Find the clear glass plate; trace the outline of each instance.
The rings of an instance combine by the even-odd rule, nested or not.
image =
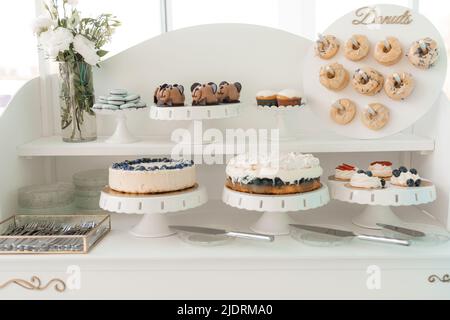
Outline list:
[[[192,245],[208,247],[209,246],[218,246],[227,245],[235,239],[233,237],[229,237],[224,235],[210,235],[193,233],[183,232],[178,232],[177,234],[180,239],[187,243]]]
[[[351,237],[340,237],[306,230],[302,230],[297,228],[291,227],[291,232],[290,234],[292,238],[298,241],[310,246],[323,247],[330,247],[341,246],[347,244],[354,239]],[[315,226],[337,229],[345,229],[341,226],[327,225],[320,225],[316,224]]]
[[[403,227],[424,232],[426,235],[423,237],[414,237],[406,235],[393,231],[384,229],[383,234],[390,237],[397,237],[401,236],[405,239],[410,240],[412,246],[419,246],[423,247],[432,246],[437,246],[442,245],[446,243],[450,240],[450,233],[442,227],[433,225],[422,224],[410,223],[405,223],[400,226]]]

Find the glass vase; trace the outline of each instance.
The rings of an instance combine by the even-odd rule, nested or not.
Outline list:
[[[59,64],[60,88],[60,105],[61,119],[62,139],[66,142],[84,142],[96,140],[97,136],[96,121],[95,114],[92,109],[95,101],[93,81],[92,66],[83,61],[72,61],[68,62],[62,62]]]

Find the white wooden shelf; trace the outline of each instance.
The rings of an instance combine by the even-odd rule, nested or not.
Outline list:
[[[0,256],[0,283],[6,279],[19,277],[28,279],[32,275],[38,275],[45,279],[58,278],[67,279],[66,271],[68,266],[80,267],[82,279],[81,289],[64,293],[66,298],[114,298],[124,296],[136,298],[163,298],[171,295],[175,298],[207,298],[213,299],[238,298],[270,299],[279,298],[340,298],[351,297],[406,298],[443,297],[450,289],[444,284],[432,284],[427,281],[432,273],[441,276],[449,271],[450,255],[450,243],[437,246],[418,246],[406,247],[372,243],[355,240],[338,247],[323,247],[309,246],[294,240],[289,236],[280,236],[272,243],[238,239],[221,246],[195,246],[184,242],[176,236],[164,238],[135,238],[128,232],[139,220],[138,216],[114,214],[112,218],[112,232],[86,255],[21,255]],[[188,214],[168,216],[173,224],[194,224],[212,226],[228,226],[235,230],[244,230],[258,217],[257,213],[251,212],[243,214],[240,210],[228,207],[220,201],[214,200],[202,207],[190,210]],[[362,231],[351,224],[351,218],[360,211],[360,207],[334,201],[332,206],[316,209],[305,215],[291,215],[299,223],[326,223],[358,231]],[[394,209],[404,221],[419,223],[438,224],[433,220],[413,207]],[[28,293],[11,287],[11,290],[0,290],[0,298],[49,298],[62,297],[50,290],[42,293]],[[367,290],[367,267],[377,265],[382,271],[382,290]],[[255,290],[255,286],[262,288],[278,284],[280,290]],[[397,285],[408,281],[409,287]]]
[[[129,144],[111,144],[105,143],[106,137],[99,137],[97,141],[82,143],[66,143],[58,136],[51,136],[37,139],[18,147],[18,155],[25,157],[54,156],[120,156],[169,155],[176,144],[163,137],[141,137],[141,141]],[[294,150],[300,152],[325,153],[361,152],[412,151],[429,152],[434,150],[434,140],[410,134],[401,133],[387,138],[372,140],[360,140],[337,136],[333,134],[329,134],[317,136],[300,136],[295,140],[281,142],[281,150]],[[192,154],[198,154],[202,153],[205,146],[196,147],[192,149]],[[220,144],[216,150],[223,150],[222,154],[226,154],[229,149]],[[212,145],[207,145],[210,150]]]

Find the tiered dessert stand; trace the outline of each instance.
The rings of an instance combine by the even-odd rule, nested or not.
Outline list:
[[[279,134],[277,138],[271,136],[270,139],[282,141],[291,141],[296,139],[295,134],[291,132],[290,127],[287,123],[286,119],[292,115],[292,113],[297,112],[305,107],[305,103],[300,104],[302,105],[280,107],[272,106],[273,107],[263,106],[257,106],[258,110],[264,112],[268,112],[273,113],[276,119],[276,127],[279,131]]]
[[[93,109],[96,114],[101,115],[111,116],[115,116],[116,120],[116,127],[113,135],[106,140],[105,143],[117,144],[121,144],[134,143],[140,140],[134,136],[129,130],[127,124],[127,115],[138,112],[142,110],[146,110],[148,108],[142,108],[136,109],[131,109],[116,110],[100,109]]]
[[[356,216],[352,221],[355,225],[365,228],[380,230],[381,228],[377,223],[396,225],[402,225],[402,220],[392,211],[391,207],[420,205],[432,202],[436,200],[436,190],[435,185],[428,181],[423,181],[420,187],[409,188],[393,186],[388,181],[386,189],[368,190],[352,188],[347,182],[339,181],[333,177],[329,177],[329,184],[332,198],[341,201],[352,203],[365,205],[367,206],[360,215]]]
[[[267,195],[251,194],[234,191],[226,187],[224,189],[222,198],[223,202],[230,206],[241,209],[262,212],[264,213],[259,219],[250,229],[258,233],[269,235],[286,235],[290,233],[290,227],[291,219],[287,212],[296,212],[310,210],[326,205],[330,199],[328,188],[325,184],[319,189],[311,192],[289,195]]]
[[[126,194],[115,191],[106,186],[101,193],[100,203],[100,207],[105,210],[111,212],[130,214],[139,214],[143,215],[141,221],[130,231],[133,236],[140,237],[148,237],[152,238],[169,236],[176,233],[169,228],[169,224],[166,217],[168,213],[180,212],[200,206],[207,202],[207,194],[205,188],[197,185],[192,188],[175,192],[156,194],[142,195]]]
[[[195,128],[195,122],[205,120],[221,119],[235,117],[239,116],[242,105],[241,103],[235,103],[233,104],[225,104],[202,106],[179,106],[177,107],[150,105],[150,118],[154,120],[177,121],[189,121],[189,125],[185,132],[181,137],[181,141],[177,141],[182,144],[199,144],[210,143],[213,141],[204,141],[203,137],[197,135],[202,135],[203,133],[199,131],[196,135]]]

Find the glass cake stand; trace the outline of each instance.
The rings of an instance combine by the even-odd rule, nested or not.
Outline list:
[[[249,228],[258,233],[269,235],[286,235],[290,234],[290,228],[289,224],[292,222],[287,212],[296,212],[310,210],[326,205],[330,200],[328,188],[325,184],[321,188],[311,192],[287,195],[270,195],[252,194],[235,191],[225,187],[223,192],[222,199],[225,204],[236,208],[260,212],[264,213],[253,226]]]
[[[167,213],[179,212],[198,207],[207,202],[206,188],[195,185],[194,187],[184,190],[158,194],[129,194],[118,192],[106,187],[102,190],[100,200],[100,207],[106,211],[127,214],[139,214],[143,215],[141,221],[129,232],[136,237],[148,237],[153,238],[170,236],[176,233],[169,228],[167,217]]]
[[[374,189],[370,190],[353,188],[346,182],[337,180],[332,176],[328,179],[332,198],[341,201],[351,203],[367,205],[365,210],[351,221],[355,224],[360,227],[379,230],[383,229],[376,224],[381,223],[392,225],[402,225],[403,221],[392,211],[391,207],[420,205],[432,202],[436,200],[436,186],[429,181],[423,180],[421,187],[407,188],[394,186],[387,182],[385,189]]]
[[[134,143],[140,140],[134,136],[129,130],[127,124],[127,116],[133,113],[139,112],[140,110],[147,109],[147,107],[141,108],[133,108],[120,110],[97,109],[93,109],[97,115],[116,116],[116,127],[114,132],[112,136],[105,140],[106,143],[117,144],[121,144]]]
[[[176,107],[151,105],[149,117],[154,120],[171,121],[189,121],[189,125],[180,136],[180,143],[183,144],[200,144],[199,145],[212,143],[214,141],[208,141],[204,139],[202,130],[196,130],[195,122],[197,121],[230,118],[239,116],[243,103],[231,103],[229,104],[225,104],[202,106],[180,106]],[[198,133],[195,131],[201,131]]]

